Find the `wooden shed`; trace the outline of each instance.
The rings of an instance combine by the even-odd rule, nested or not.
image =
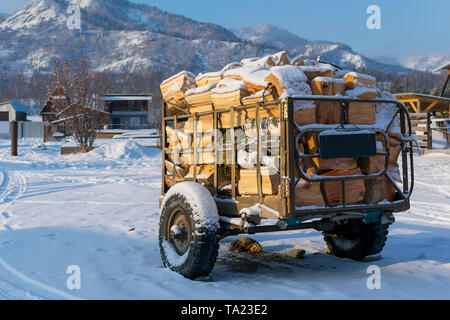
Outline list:
[[[405,104],[409,111],[415,113],[426,113],[431,112],[450,113],[450,98],[440,97],[431,95],[416,93],[401,93],[399,94],[395,94],[396,98]]]
[[[26,121],[27,119],[27,112],[25,108],[25,107],[18,103],[12,102],[3,102],[5,103],[0,103],[0,121],[4,121],[8,122],[13,121]]]

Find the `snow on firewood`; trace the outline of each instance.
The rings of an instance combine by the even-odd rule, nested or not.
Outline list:
[[[239,80],[225,78],[219,82],[215,88],[211,90],[211,93],[227,93],[242,89],[243,90],[247,90],[247,86],[245,86],[244,82]]]
[[[208,84],[203,86],[191,89],[187,91],[186,90],[185,96],[188,96],[196,94],[204,93],[213,89],[217,86],[218,82],[212,82]]]
[[[299,67],[295,66],[288,65],[286,66],[278,66],[270,68],[270,73],[266,76],[265,81],[270,82],[274,85],[277,91],[281,98],[306,95],[311,95],[311,89],[308,84],[304,82],[308,80],[306,76]]]
[[[263,66],[255,65],[244,65],[244,66],[232,69],[229,70],[224,73],[224,77],[227,78],[233,78],[241,80],[245,77],[246,77],[252,73],[262,70],[268,69]]]
[[[242,64],[238,62],[233,62],[231,63],[230,63],[224,66],[221,71],[224,72],[228,71],[229,70],[237,68],[242,67]]]

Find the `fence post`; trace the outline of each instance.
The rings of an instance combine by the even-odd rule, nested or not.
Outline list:
[[[18,125],[17,121],[11,121],[11,155],[13,156],[17,156],[18,154]]]
[[[427,150],[431,150],[432,148],[432,137],[431,120],[431,114],[429,111],[427,114]]]

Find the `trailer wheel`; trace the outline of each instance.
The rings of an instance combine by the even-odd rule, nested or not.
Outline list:
[[[376,254],[381,252],[387,240],[389,224],[376,223],[366,224],[362,220],[350,219],[346,223],[338,225],[333,231],[324,232],[324,239],[327,245],[329,253],[341,258],[348,258],[359,261],[364,260],[366,256]]]
[[[159,230],[159,243],[161,256],[164,266],[190,279],[194,279],[201,276],[207,276],[213,268],[217,258],[220,238],[219,229],[220,229],[219,218],[216,205],[209,191],[203,186],[198,183],[190,182],[181,182],[172,187],[166,195],[161,207],[161,212]]]

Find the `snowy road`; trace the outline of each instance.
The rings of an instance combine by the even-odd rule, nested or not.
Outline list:
[[[231,254],[227,248],[232,237],[222,241],[217,265],[212,273],[213,282],[192,282],[162,267],[157,243],[158,231],[158,201],[160,190],[160,152],[121,141],[115,148],[103,148],[87,155],[59,156],[57,145],[49,145],[48,150],[41,150],[30,142],[21,142],[18,158],[10,158],[7,141],[0,141],[0,299],[63,299],[76,297],[86,299],[335,299],[450,298],[450,173],[450,155],[428,155],[416,159],[416,185],[411,211],[397,215],[381,260],[361,263],[325,255],[325,246],[320,233],[312,230],[255,235],[265,251],[260,255]],[[371,264],[381,267],[382,290],[370,290],[366,288],[367,269]],[[81,290],[70,290],[66,288],[67,268],[72,265],[80,266],[81,273]],[[294,247],[307,250],[304,260],[292,260],[285,253]]]

